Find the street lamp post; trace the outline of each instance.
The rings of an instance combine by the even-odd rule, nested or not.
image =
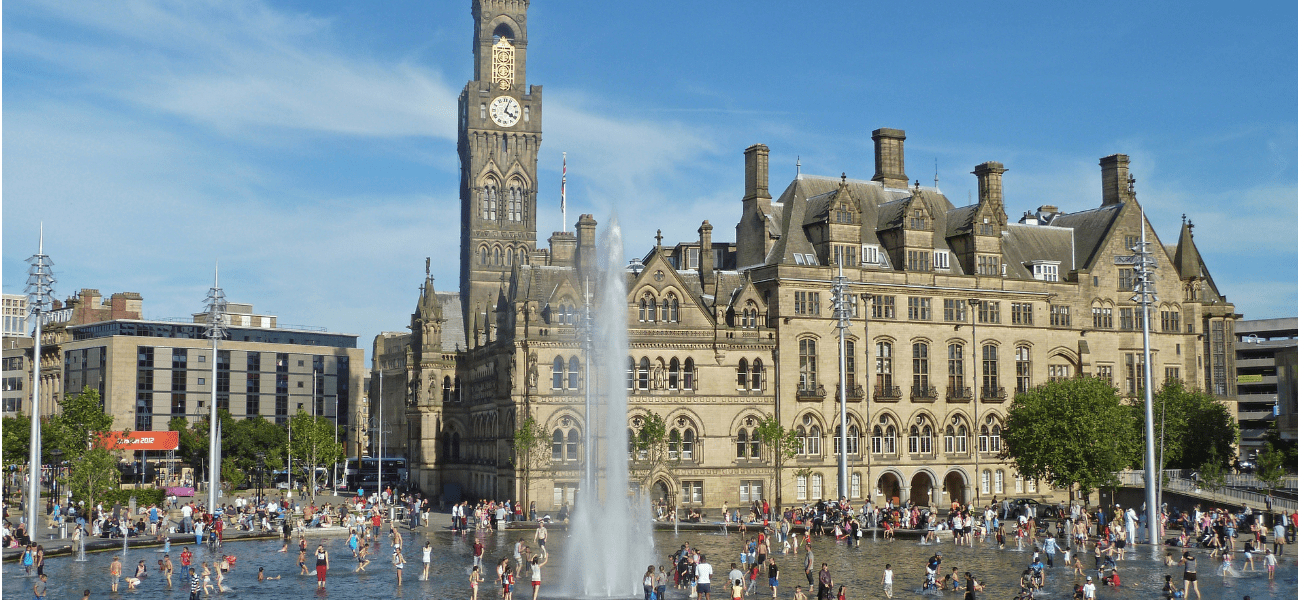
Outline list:
[[[1153,399],[1151,375],[1150,330],[1151,304],[1156,301],[1153,270],[1156,263],[1148,248],[1146,237],[1146,222],[1143,210],[1140,214],[1140,225],[1141,229],[1139,245],[1133,248],[1136,283],[1132,300],[1139,302],[1143,327],[1143,349],[1145,432],[1146,494],[1148,530],[1148,540],[1152,545],[1157,543],[1157,490],[1162,465],[1156,463],[1153,414]],[[1129,179],[1129,191],[1133,194],[1133,179]]]
[[[53,467],[51,470],[51,490],[55,504],[59,503],[58,488],[58,475],[62,464],[61,460],[63,453],[62,449],[55,448],[50,453],[53,459]]]
[[[220,459],[221,455],[219,429],[217,381],[218,377],[219,341],[224,336],[225,328],[224,319],[227,305],[224,292],[220,287],[216,269],[214,269],[214,284],[206,296],[208,325],[207,336],[212,340],[211,391],[209,419],[208,511],[216,511],[220,484]]]
[[[53,285],[56,281],[51,270],[53,263],[43,250],[43,224],[38,244],[38,253],[27,259],[29,267],[26,291],[30,308],[35,321],[32,388],[32,395],[30,404],[29,475],[27,493],[26,517],[30,539],[38,539],[38,517],[39,513],[41,440],[40,421],[41,417],[40,398],[43,310],[47,304],[53,305]]]
[[[258,469],[258,486],[257,503],[259,508],[263,501],[263,480],[265,469],[265,452],[258,452],[256,454]]]
[[[978,442],[981,424],[979,411],[980,393],[981,388],[978,384],[980,380],[978,346],[976,329],[977,317],[977,312],[981,303],[979,298],[971,298],[967,301],[970,308],[970,321],[972,333],[972,378],[971,383],[974,424],[973,431],[976,435],[977,442],[974,454],[975,458],[975,477],[978,478],[979,484],[975,486],[977,505],[982,504],[982,493],[983,481],[980,469],[979,457],[981,449]]]

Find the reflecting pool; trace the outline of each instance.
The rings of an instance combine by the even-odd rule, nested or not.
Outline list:
[[[236,567],[226,580],[228,590],[212,596],[220,598],[301,598],[315,594],[343,598],[469,598],[468,572],[472,561],[472,539],[437,530],[427,535],[404,533],[405,572],[403,585],[398,588],[388,540],[372,545],[371,564],[364,573],[353,572],[357,564],[343,537],[308,538],[310,549],[323,540],[330,553],[332,566],[324,592],[316,592],[314,575],[298,576],[296,546],[281,554],[279,541],[228,542],[223,551],[237,555]],[[949,543],[923,545],[913,540],[873,541],[869,534],[857,549],[830,538],[814,538],[813,547],[816,563],[827,562],[837,585],[847,585],[847,598],[884,598],[879,580],[885,564],[892,563],[895,575],[895,598],[919,597],[926,559],[938,550],[943,554],[942,572],[971,570],[987,587],[978,597],[1008,599],[1017,592],[1019,575],[1028,565],[1032,553],[1012,547],[1002,551],[977,543],[976,548],[956,547]],[[49,598],[80,598],[83,589],[91,589],[91,598],[118,598],[135,600],[188,598],[179,573],[180,545],[173,545],[171,556],[178,569],[174,590],[167,590],[156,565],[162,554],[153,548],[130,549],[122,562],[124,574],[132,574],[139,560],[146,559],[150,573],[137,590],[127,591],[124,582],[116,594],[109,592],[108,566],[116,552],[89,553],[87,562],[76,562],[73,557],[55,557],[48,560]],[[1257,557],[1258,572],[1226,577],[1218,575],[1220,561],[1199,553],[1201,592],[1206,599],[1237,599],[1249,594],[1252,598],[1297,598],[1297,560],[1289,545],[1271,582]],[[1156,598],[1166,573],[1181,581],[1181,567],[1165,567],[1150,548],[1140,547],[1118,565],[1126,590],[1101,589],[1100,598]],[[655,533],[659,561],[668,566],[667,556],[685,542],[702,549],[715,569],[715,582],[724,578],[731,562],[739,562],[743,539],[734,532]],[[500,558],[512,558],[516,540],[532,545],[532,530],[513,530],[483,535],[485,573],[479,596],[483,600],[499,599],[494,566]],[[599,561],[601,556],[565,552],[565,531],[553,527],[548,541],[551,557],[543,570],[542,597],[555,598],[560,587],[556,578],[566,571],[563,557],[582,556],[582,560]],[[778,598],[791,598],[794,584],[805,585],[801,554],[775,555],[781,571]],[[34,578],[24,575],[21,565],[6,562],[3,567],[3,598],[30,598]],[[1057,566],[1049,569],[1043,598],[1069,598],[1075,579],[1057,555]],[[422,566],[421,549],[427,538],[434,548],[429,581],[418,581]],[[531,599],[526,570],[516,588],[515,600]],[[197,562],[217,558],[206,549],[191,548]],[[282,579],[257,582],[258,566]],[[686,599],[685,593],[669,589],[668,600]],[[771,597],[765,585],[760,582],[758,598]],[[715,586],[714,599],[726,600],[728,596]],[[1235,566],[1242,569],[1242,555],[1237,552]],[[1082,562],[1091,568],[1090,554]],[[960,598],[959,594],[948,592],[945,597]]]

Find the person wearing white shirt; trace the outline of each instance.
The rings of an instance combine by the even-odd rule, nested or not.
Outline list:
[[[697,581],[697,595],[704,600],[711,600],[710,595],[710,586],[711,576],[713,572],[712,566],[707,562],[705,555],[700,555],[700,563],[696,566],[695,570]]]

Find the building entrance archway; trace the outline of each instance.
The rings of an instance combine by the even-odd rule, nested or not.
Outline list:
[[[967,484],[963,473],[959,471],[952,471],[945,476],[943,486],[950,502],[955,502],[962,505],[967,504],[966,490]]]
[[[913,476],[910,487],[910,500],[914,505],[923,506],[931,506],[934,482],[928,472],[920,471]]]
[[[651,493],[652,501],[657,502],[667,502],[673,498],[665,481],[659,480],[652,486]]]
[[[899,505],[901,493],[901,483],[897,475],[891,472],[886,472],[880,476],[877,484],[877,488],[884,497],[886,502],[890,502],[895,506]]]

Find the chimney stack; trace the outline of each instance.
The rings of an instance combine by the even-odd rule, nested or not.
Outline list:
[[[701,283],[705,286],[712,285],[715,276],[714,271],[711,233],[713,228],[709,221],[705,220],[698,230],[700,237],[700,252],[699,267]]]
[[[1132,199],[1129,189],[1129,157],[1124,154],[1116,154],[1099,159],[1102,172],[1103,200],[1102,205],[1106,206],[1126,202]]]
[[[579,272],[586,273],[594,271],[596,264],[596,230],[597,222],[591,214],[581,214],[576,225],[577,251],[575,263]]]
[[[769,155],[769,148],[764,144],[755,144],[745,149],[745,190],[744,201],[760,198],[771,199],[768,186],[769,180],[769,171],[768,167]]]
[[[973,172],[977,177],[978,183],[978,192],[979,204],[987,203],[999,207],[1003,206],[1002,174],[1008,170],[1000,162],[990,161],[978,164]]]
[[[899,189],[907,189],[909,180],[904,170],[904,148],[905,132],[899,129],[881,128],[872,132],[872,138],[875,144],[875,174],[871,180],[882,182],[884,186]]]
[[[571,266],[574,262],[574,258],[577,245],[577,240],[573,232],[553,232],[552,236],[548,239],[550,246],[550,266]]]

